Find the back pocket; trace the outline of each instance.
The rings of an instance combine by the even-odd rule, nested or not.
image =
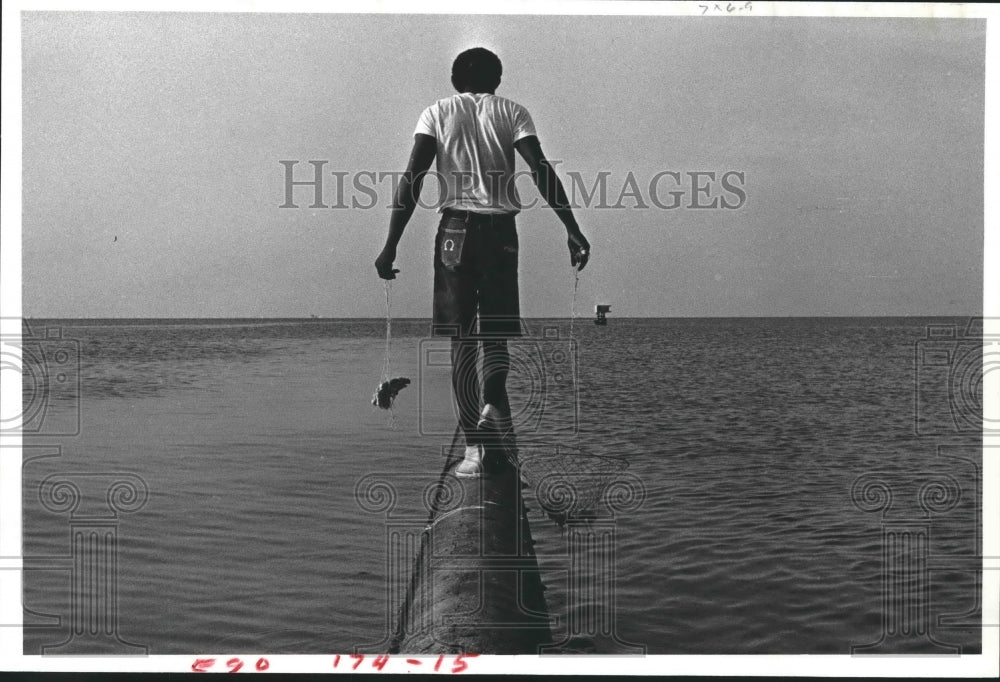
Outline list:
[[[466,235],[465,228],[458,228],[442,227],[439,233],[439,251],[441,264],[448,269],[454,269],[461,264]]]

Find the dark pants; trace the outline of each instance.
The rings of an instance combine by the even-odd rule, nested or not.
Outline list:
[[[433,333],[451,336],[452,386],[460,423],[468,444],[477,442],[476,424],[479,418],[480,402],[493,404],[507,414],[511,411],[505,388],[510,365],[507,339],[522,335],[517,275],[518,245],[515,221],[512,214],[496,215],[446,211],[442,215],[435,244]],[[478,370],[480,341],[483,349],[482,382]]]
[[[459,415],[459,422],[469,445],[480,441],[476,428],[480,409],[479,374],[477,370],[480,342],[475,339],[453,337],[451,341],[452,381],[453,393]],[[510,410],[509,401],[506,390],[506,381],[510,366],[507,340],[483,340],[482,402],[492,404],[509,416]]]

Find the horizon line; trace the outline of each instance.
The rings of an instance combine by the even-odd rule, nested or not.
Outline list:
[[[261,320],[304,321],[370,320],[383,321],[386,316],[231,316],[227,317],[217,316],[88,316],[78,317],[53,315],[55,316],[17,316],[21,319],[29,321],[36,320]],[[610,320],[647,319],[809,319],[826,318],[830,319],[859,318],[887,318],[974,317],[985,317],[982,313],[975,314],[961,313],[881,314],[832,315],[828,314],[802,315],[680,315],[641,316],[631,315],[619,316],[612,313]],[[594,318],[589,315],[580,315],[575,317],[559,316],[535,316],[520,318],[526,320],[588,320]],[[392,316],[392,320],[403,321],[431,321],[431,317],[416,317]],[[4,319],[16,319],[14,315]]]

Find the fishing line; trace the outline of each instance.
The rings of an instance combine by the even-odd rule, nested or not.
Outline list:
[[[577,316],[577,306],[580,277],[580,266],[578,265],[573,267],[574,275],[574,282],[571,306],[571,314],[569,340],[574,357],[576,380],[579,383],[580,375],[580,346],[576,341],[574,334],[574,330],[575,320]],[[579,424],[577,424],[575,439],[577,446],[581,441],[580,434]],[[579,391],[577,394],[579,400]],[[576,409],[579,410],[579,404]],[[575,388],[579,389],[579,385]]]
[[[543,451],[527,459],[520,471],[532,489],[542,511],[564,531],[567,523],[590,523],[596,514],[602,496],[613,479],[628,467],[627,461],[588,452],[584,447],[585,439],[581,423],[575,423],[572,433],[563,433],[558,444],[554,446],[554,451]],[[580,366],[580,347],[575,337],[575,324],[579,294],[580,269],[575,266],[571,310],[569,341],[571,345],[577,371]],[[569,486],[570,505],[564,507],[561,500],[554,509],[546,504],[546,493],[538,486],[544,481],[553,479],[557,482],[548,495],[555,495],[558,485]],[[576,400],[582,399],[582,387],[577,384]],[[582,376],[578,370],[575,374],[577,382]]]
[[[578,292],[579,286],[580,272],[578,267],[574,267],[574,285],[571,306],[571,312],[569,336],[571,340],[574,338],[574,325],[577,314],[576,313]]]
[[[391,375],[391,280],[383,280],[385,297],[386,321],[386,333],[384,359],[382,374],[381,378],[383,382],[389,382]],[[388,424],[391,429],[396,429],[396,421],[394,412],[391,402],[388,408],[389,413],[388,420]]]
[[[456,426],[443,470],[439,476],[433,497],[430,504],[428,520],[424,529],[420,536],[417,553],[414,559],[414,567],[424,565],[424,556],[430,550],[429,546],[432,540],[431,531],[435,519],[438,513],[440,501],[446,487],[445,480],[453,463],[457,458],[455,454],[461,432],[461,423]],[[405,626],[409,622],[414,596],[416,594],[420,571],[412,570],[404,598],[397,612],[398,614],[396,628],[390,639],[389,652],[393,654],[398,653],[405,634]]]
[[[381,378],[384,381],[388,381],[391,376],[391,280],[383,280],[385,297],[386,323],[386,334],[384,360]]]

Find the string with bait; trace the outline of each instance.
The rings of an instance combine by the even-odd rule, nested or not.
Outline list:
[[[619,457],[595,454],[586,450],[578,424],[573,433],[567,433],[557,441],[531,439],[520,452],[511,430],[501,435],[499,441],[501,451],[516,470],[524,483],[530,488],[541,511],[561,529],[568,523],[588,523],[598,517],[601,501],[628,466],[628,461]],[[575,335],[580,277],[579,268],[574,268],[574,279],[568,342],[572,347],[576,362],[580,360],[580,348]]]
[[[381,377],[381,381],[372,397],[372,405],[390,411],[391,424],[394,424],[394,416],[391,411],[394,402],[399,392],[411,383],[410,379],[405,377],[391,378],[391,280],[383,280],[385,295],[386,319],[385,351]]]
[[[569,337],[572,343],[574,339],[574,328],[575,320],[577,316],[576,312],[580,275],[580,269],[575,267],[574,270],[574,285],[571,306],[571,313],[569,333]]]

